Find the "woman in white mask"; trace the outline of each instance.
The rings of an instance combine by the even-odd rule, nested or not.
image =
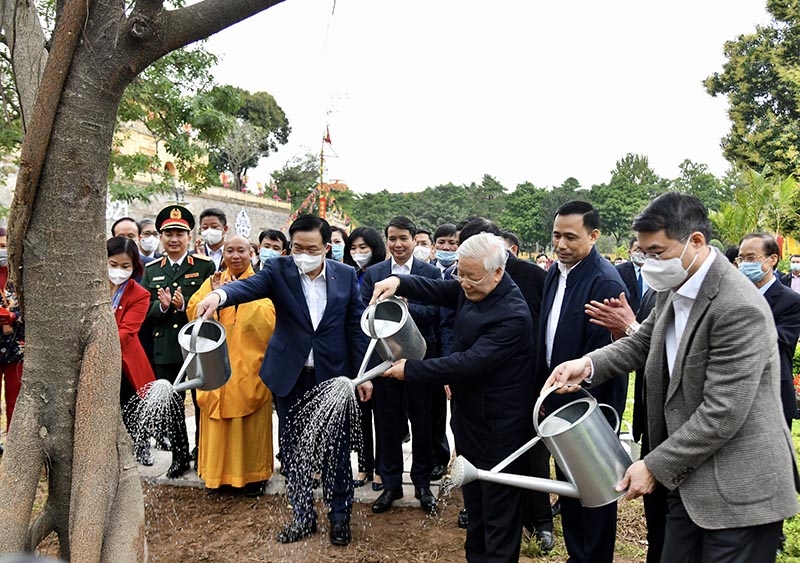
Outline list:
[[[358,282],[360,286],[367,268],[386,260],[386,247],[380,233],[371,227],[358,227],[350,234],[348,247],[344,254],[344,263],[353,266],[357,271]],[[373,402],[369,401],[358,403],[361,410],[361,428],[363,439],[363,446],[362,451],[358,452],[358,473],[354,480],[354,487],[364,486],[366,482],[372,480],[372,488],[377,491],[383,488],[380,477],[375,471],[378,466],[378,460],[375,453],[381,451],[373,437],[372,411]]]
[[[150,293],[135,281],[133,277],[141,277],[143,268],[139,255],[139,249],[133,240],[122,237],[113,237],[107,240],[107,267],[111,305],[117,323],[120,341],[122,365],[120,399],[126,426],[134,442],[137,461],[144,465],[153,465],[153,460],[149,450],[149,438],[141,426],[137,426],[135,421],[125,414],[134,410],[125,408],[130,401],[138,401],[144,387],[154,381],[154,375],[148,359],[139,339],[139,330],[145,319],[150,303]]]

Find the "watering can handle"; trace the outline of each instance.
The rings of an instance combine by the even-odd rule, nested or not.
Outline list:
[[[617,433],[619,432],[621,421],[620,423],[620,418],[617,412],[611,405],[598,403],[599,408],[606,408],[610,410],[614,416],[615,421],[614,428],[614,432]]]
[[[374,324],[374,319],[377,302],[367,307],[366,311],[367,327],[368,325],[369,335],[373,340],[370,344],[373,349],[376,344],[372,343],[378,339],[375,329]],[[370,354],[367,356],[371,355],[371,350],[369,350]]]
[[[536,434],[539,435],[539,414],[542,408],[545,399],[551,394],[559,388],[555,386],[551,386],[543,391],[540,395],[535,404],[533,414],[534,412],[533,421]],[[581,386],[579,390],[592,399],[596,401],[592,395],[586,389]],[[617,426],[619,426],[618,422]]]
[[[197,353],[196,345],[199,335],[200,329],[204,321],[203,317],[199,317],[194,321],[195,323],[190,336],[189,352],[193,354]]]

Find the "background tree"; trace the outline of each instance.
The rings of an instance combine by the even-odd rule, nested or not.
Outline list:
[[[271,6],[280,0],[206,0],[170,10],[161,0],[139,0],[128,3],[110,0],[60,0],[56,5],[56,27],[49,40],[45,40],[34,1],[8,0],[1,5],[0,24],[10,53],[25,134],[21,145],[19,175],[9,220],[10,268],[26,314],[26,354],[23,383],[0,471],[0,554],[33,548],[51,532],[57,533],[61,558],[75,562],[125,563],[144,560],[144,515],[141,487],[130,440],[122,422],[119,405],[120,364],[117,328],[109,304],[104,240],[107,176],[117,113],[125,88],[153,61]],[[42,512],[31,525],[31,513],[43,466],[47,468],[48,496]],[[81,236],[63,236],[74,229],[78,224]],[[52,250],[57,241],[59,251],[55,257]]]
[[[711,211],[710,215],[717,237],[725,244],[737,244],[746,233],[762,231],[774,234],[789,234],[790,225],[797,224],[800,217],[797,210],[796,201],[798,188],[793,176],[783,177],[773,174],[768,167],[760,173],[749,168],[741,174],[741,187],[735,190],[732,201],[721,205],[719,212]]]
[[[646,156],[629,153],[617,162],[608,183],[592,186],[590,200],[599,211],[601,219],[601,232],[614,238],[615,246],[621,246],[630,237],[632,220],[652,199],[666,190],[667,183],[653,171]]]
[[[679,166],[679,176],[671,182],[671,189],[693,195],[702,201],[709,210],[719,210],[723,203],[727,203],[731,201],[735,185],[731,182],[719,179],[710,172],[707,165],[695,163],[686,158]]]
[[[307,151],[305,154],[295,156],[290,159],[279,169],[272,172],[271,176],[277,187],[277,194],[280,199],[285,201],[291,198],[292,210],[296,209],[304,199],[319,183],[319,156]]]
[[[800,150],[797,145],[800,138],[800,73],[797,66],[800,49],[800,3],[768,0],[767,9],[773,18],[771,25],[757,26],[755,33],[745,34],[725,43],[724,52],[727,59],[722,72],[711,75],[704,82],[707,92],[713,96],[727,96],[729,105],[728,113],[732,124],[730,132],[722,141],[723,153],[729,161],[742,168],[746,167],[761,170],[768,164],[775,173],[784,176],[797,173],[800,166]]]
[[[513,231],[520,239],[523,250],[533,252],[547,247],[550,239],[549,233],[545,232],[542,207],[547,191],[542,188],[538,188],[528,181],[517,186],[515,190],[507,196],[505,209],[499,219],[499,223],[503,228]]]

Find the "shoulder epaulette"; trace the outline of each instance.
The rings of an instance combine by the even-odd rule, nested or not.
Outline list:
[[[149,262],[145,265],[145,267],[149,267],[155,265],[161,264],[161,260],[156,259]]]
[[[208,256],[203,254],[196,253],[191,255],[190,256],[194,258],[198,258],[204,260],[209,261],[212,259]]]

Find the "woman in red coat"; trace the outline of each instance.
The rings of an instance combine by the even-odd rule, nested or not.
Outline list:
[[[137,428],[130,416],[125,416],[126,412],[135,412],[130,406],[126,407],[131,400],[137,401],[143,387],[154,380],[154,374],[146,354],[140,342],[138,334],[150,304],[150,293],[136,282],[133,278],[142,276],[143,268],[136,243],[126,237],[111,237],[107,242],[109,287],[111,296],[111,302],[119,332],[122,364],[122,374],[120,390],[120,399],[123,410],[123,418],[135,444],[137,461],[144,465],[152,465],[153,461],[149,449],[149,438],[143,429]]]

